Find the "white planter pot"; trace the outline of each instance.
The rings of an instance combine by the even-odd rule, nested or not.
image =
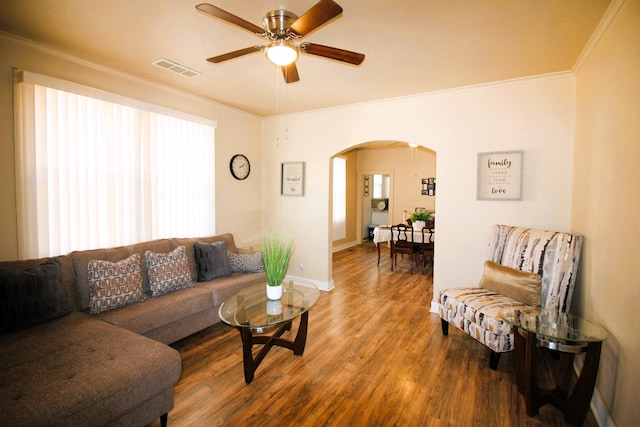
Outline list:
[[[266,288],[267,298],[270,300],[279,300],[282,296],[282,283],[278,286],[269,286],[267,283]]]
[[[426,226],[426,222],[424,221],[416,221],[412,223],[412,226],[414,230],[421,230]]]

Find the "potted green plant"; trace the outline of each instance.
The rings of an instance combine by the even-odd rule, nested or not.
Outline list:
[[[281,298],[282,294],[282,282],[287,271],[289,262],[293,251],[294,245],[292,240],[284,239],[280,236],[275,234],[271,234],[262,238],[261,245],[261,251],[267,282],[266,290],[267,296],[270,300],[277,300]]]
[[[425,227],[427,222],[431,219],[431,213],[425,210],[421,210],[412,213],[410,217],[411,223],[414,229],[421,229]]]

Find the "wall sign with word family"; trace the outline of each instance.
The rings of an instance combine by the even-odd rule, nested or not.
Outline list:
[[[304,162],[285,162],[281,164],[281,195],[304,196],[304,182],[305,178],[304,173]]]
[[[477,200],[522,200],[522,175],[523,151],[506,151],[504,152],[492,152],[478,153],[477,180]]]

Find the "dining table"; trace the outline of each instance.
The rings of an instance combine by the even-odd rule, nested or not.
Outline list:
[[[392,239],[392,234],[391,225],[381,225],[375,227],[373,231],[373,241],[376,245],[378,254],[377,266],[380,262],[380,245],[385,242],[389,243]],[[422,239],[422,230],[413,230],[413,242],[420,242]],[[432,229],[431,238],[432,243],[435,239],[435,230]],[[391,252],[390,255],[391,258]]]

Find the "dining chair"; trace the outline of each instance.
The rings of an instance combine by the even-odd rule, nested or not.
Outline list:
[[[418,259],[422,258],[422,272],[424,275],[427,261],[427,256],[430,260],[431,269],[433,268],[434,246],[434,231],[433,227],[428,226],[423,228],[420,233],[421,237],[415,244],[417,248],[418,255],[417,257]]]
[[[413,229],[403,224],[399,224],[391,227],[391,241],[390,239],[391,247],[391,271],[393,271],[395,265],[397,265],[397,254],[401,254],[403,256],[406,254],[411,257],[411,262],[410,273],[413,274],[413,263],[416,257],[418,248],[414,243],[414,238]]]

